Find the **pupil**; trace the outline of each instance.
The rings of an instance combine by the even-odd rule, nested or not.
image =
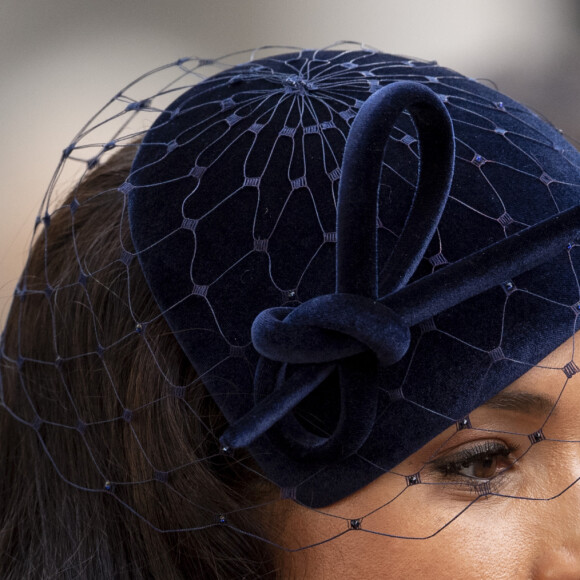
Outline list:
[[[494,473],[496,464],[495,457],[491,456],[486,456],[480,460],[480,468],[480,473],[477,473],[476,476],[482,478],[486,478],[491,477]]]

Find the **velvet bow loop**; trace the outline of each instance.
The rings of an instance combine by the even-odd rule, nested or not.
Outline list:
[[[401,360],[410,345],[410,329],[393,310],[378,302],[377,232],[378,196],[383,156],[396,120],[405,109],[412,118],[417,130],[420,159],[419,178],[411,209],[386,267],[381,286],[389,294],[395,293],[407,284],[433,236],[448,198],[453,173],[454,141],[452,122],[439,97],[424,85],[412,82],[395,82],[374,93],[361,107],[348,136],[341,172],[337,210],[336,294],[316,297],[294,308],[270,308],[259,314],[252,327],[252,341],[260,357],[254,380],[254,408],[228,428],[220,440],[225,447],[245,447],[267,432],[269,439],[289,456],[303,460],[318,459],[333,461],[356,452],[368,438],[376,419],[379,385],[378,370]],[[340,416],[327,437],[307,431],[292,411],[337,370],[332,384],[340,396]]]

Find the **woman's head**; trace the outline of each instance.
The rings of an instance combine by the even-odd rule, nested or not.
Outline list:
[[[37,239],[17,293],[3,342],[3,407],[24,425],[48,472],[69,483],[76,503],[115,516],[104,527],[148,536],[160,569],[168,565],[163,550],[179,550],[183,571],[212,559],[216,575],[256,575],[274,567],[269,543],[293,550],[324,542],[325,547],[277,564],[314,569],[309,553],[332,557],[333,546],[385,545],[400,564],[409,559],[408,547],[421,539],[427,551],[453,545],[454,532],[473,526],[511,499],[509,521],[521,531],[546,515],[550,501],[575,481],[563,472],[546,486],[530,484],[526,469],[546,464],[545,449],[562,450],[551,439],[578,440],[569,428],[576,367],[573,350],[578,302],[576,228],[580,178],[578,153],[550,126],[509,98],[438,65],[361,50],[301,52],[255,60],[209,78],[189,90],[169,84],[152,98],[132,98],[121,92],[111,104],[124,109],[95,120],[64,152],[61,171],[83,155],[86,171],[60,207],[49,198],[39,218]],[[174,65],[185,79],[216,63],[180,61]],[[147,115],[159,117],[140,143],[133,128]],[[522,419],[520,411],[540,403],[540,415]],[[86,144],[92,129],[100,133],[96,143]]]

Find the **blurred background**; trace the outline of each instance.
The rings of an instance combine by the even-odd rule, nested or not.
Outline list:
[[[579,148],[580,132],[580,0],[251,0],[0,0],[0,317],[1,322],[25,258],[32,225],[43,194],[63,150],[83,123],[123,86],[143,72],[183,56],[216,57],[230,52],[270,44],[292,45],[316,48],[341,40],[358,40],[388,52],[432,60],[475,78],[493,79],[500,90],[543,114]]]

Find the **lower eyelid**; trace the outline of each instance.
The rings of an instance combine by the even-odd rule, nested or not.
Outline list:
[[[469,492],[471,496],[474,494],[479,496],[484,495],[490,495],[499,492],[501,485],[501,481],[497,481],[497,476],[488,480],[479,480],[479,483],[470,483],[462,484],[456,483],[446,484],[454,486],[457,490],[461,485],[462,491]]]
[[[497,495],[501,495],[501,491],[508,482],[510,469],[503,470],[490,479],[481,479],[471,478],[459,475],[440,476],[437,481],[423,480],[429,485],[434,485],[443,489],[452,491],[454,493],[461,493],[472,499],[474,496]]]

